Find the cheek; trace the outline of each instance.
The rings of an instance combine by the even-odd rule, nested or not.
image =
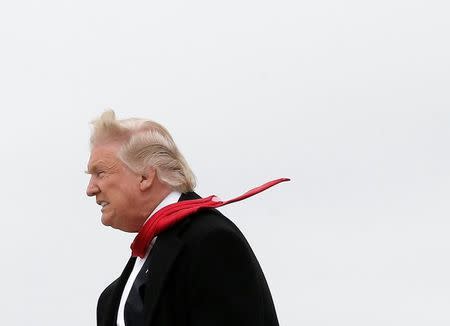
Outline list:
[[[116,189],[113,194],[110,195],[115,197],[113,198],[117,204],[118,206],[119,204],[121,208],[132,209],[136,206],[135,204],[137,203],[138,193],[136,192],[136,188],[131,185],[123,185],[118,189]]]

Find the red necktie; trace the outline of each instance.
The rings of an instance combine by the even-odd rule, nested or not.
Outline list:
[[[144,224],[131,245],[132,253],[133,257],[139,256],[140,258],[144,257],[151,241],[154,237],[184,218],[202,209],[209,208],[216,208],[222,206],[245,199],[263,191],[279,183],[291,180],[287,178],[282,178],[268,182],[260,186],[250,190],[242,195],[227,201],[221,201],[214,195],[204,198],[182,201],[164,207],[158,211],[149,219]]]

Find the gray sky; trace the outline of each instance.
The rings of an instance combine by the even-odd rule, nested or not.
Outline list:
[[[130,254],[129,246],[134,236],[101,226],[99,208],[93,199],[86,197],[89,122],[107,108],[114,108],[119,118],[147,117],[166,125],[198,177],[198,193],[229,198],[274,178],[289,177],[293,180],[252,198],[220,209],[243,230],[259,259],[271,288],[281,325],[448,325],[450,321],[450,220],[449,88],[450,84],[449,6],[445,1],[390,0],[370,3],[358,1],[196,1],[42,1],[6,1],[0,4],[0,104],[3,120],[0,136],[2,152],[2,208],[0,248],[3,259],[0,300],[4,325],[94,325],[97,298],[104,287],[120,274]]]

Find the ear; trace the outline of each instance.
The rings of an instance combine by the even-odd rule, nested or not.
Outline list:
[[[155,180],[156,176],[156,171],[154,168],[150,167],[141,175],[140,185],[139,186],[141,191],[146,191],[151,188]]]

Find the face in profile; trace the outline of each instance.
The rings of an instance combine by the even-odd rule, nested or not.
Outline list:
[[[88,164],[88,172],[91,176],[86,192],[88,196],[95,196],[97,204],[101,206],[101,220],[104,225],[129,232],[137,232],[142,224],[142,216],[139,215],[137,202],[140,193],[139,186],[140,176],[135,173],[124,163],[116,156],[120,145],[113,143],[93,146]]]

